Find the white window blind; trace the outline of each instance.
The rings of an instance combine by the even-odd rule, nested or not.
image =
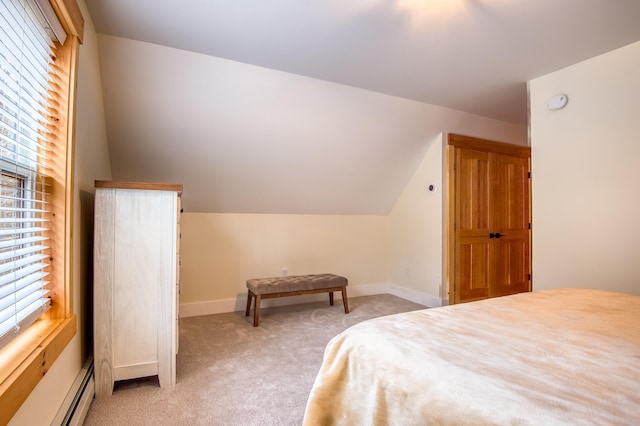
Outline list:
[[[49,129],[52,109],[49,103],[50,92],[56,89],[50,86],[50,74],[54,53],[53,33],[55,25],[50,25],[51,16],[47,17],[40,7],[28,0],[3,0],[0,9],[0,348],[39,318],[50,306],[48,283],[50,253],[48,224],[50,215],[47,188],[52,146]]]

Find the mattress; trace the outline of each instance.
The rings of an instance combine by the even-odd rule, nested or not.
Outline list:
[[[589,289],[552,289],[400,314],[365,321],[346,330],[332,339],[325,349],[323,362],[310,393],[304,417],[304,425],[454,425],[474,424],[521,425],[640,424],[640,296]]]

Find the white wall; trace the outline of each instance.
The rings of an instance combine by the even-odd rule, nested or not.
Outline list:
[[[529,83],[531,120],[533,223],[533,288],[578,287],[598,288],[640,294],[640,281],[638,277],[638,263],[640,259],[640,164],[640,41],[622,48],[533,80]],[[546,107],[547,98],[558,93],[566,93],[570,99],[568,105],[560,111],[549,111]]]
[[[441,304],[440,295],[441,295],[443,247],[442,231],[443,223],[443,203],[445,199],[443,195],[443,134],[440,134],[434,141],[414,175],[402,194],[389,216],[389,231],[390,237],[389,254],[389,282],[398,287],[411,290],[415,294],[422,295],[420,303],[430,306],[437,306]],[[434,191],[428,191],[429,185],[434,185]]]
[[[117,179],[184,183],[183,206],[187,212],[353,215],[387,215],[435,136],[450,125],[465,125],[472,131],[475,126],[484,127],[487,120],[473,120],[475,116],[436,106],[330,82],[177,49],[101,34],[99,43],[113,176]],[[501,127],[526,138],[526,127],[501,123]]]
[[[74,285],[73,294],[74,310],[78,319],[78,332],[22,406],[12,419],[9,425],[47,425],[51,423],[67,393],[80,370],[87,355],[92,349],[90,312],[87,301],[91,294],[92,235],[93,195],[94,179],[111,179],[107,140],[102,101],[102,95],[97,50],[96,34],[84,3],[80,0],[78,3],[82,9],[85,20],[84,42],[80,49],[77,97],[77,108],[75,178],[73,230],[74,242],[73,277]]]
[[[245,282],[249,278],[279,276],[282,268],[287,268],[290,275],[329,272],[349,277],[349,295],[355,296],[389,292],[431,307],[442,304],[441,285],[446,285],[443,281],[443,165],[446,136],[442,134],[425,142],[429,148],[390,214],[385,216],[363,215],[285,215],[184,213],[181,220],[181,316],[190,316],[244,309],[246,290]],[[527,141],[525,128],[452,110],[441,109],[440,126],[451,132],[525,145]],[[267,300],[265,306],[303,302],[315,298]],[[426,190],[428,184],[434,184],[436,189],[432,194]]]
[[[281,268],[288,268],[291,275],[325,271],[345,274],[350,280],[350,294],[360,294],[390,290],[400,293],[406,285],[414,291],[403,295],[431,303],[440,303],[442,231],[442,150],[440,134],[450,132],[516,143],[527,144],[527,127],[379,93],[218,58],[103,34],[98,36],[114,177],[127,180],[154,180],[184,184],[181,284],[182,315],[240,309],[247,278],[280,275]],[[404,188],[419,168],[419,177],[431,173],[438,190],[425,206],[420,182],[414,180],[410,189]],[[383,251],[378,248],[379,235],[388,235]],[[401,202],[392,216],[387,217],[402,193]],[[318,238],[321,229],[322,237],[307,241],[309,233]],[[407,266],[416,272],[405,277]]]
[[[386,291],[387,238],[385,216],[333,215],[281,215],[184,213],[181,219],[181,316],[187,316],[244,309],[247,279],[282,275],[282,269],[287,269],[288,275],[296,275],[318,273],[333,273],[349,277],[348,293],[352,296]],[[286,299],[266,300],[264,306],[292,303],[291,298]],[[296,302],[322,298],[318,296],[311,298],[297,298]]]
[[[448,284],[445,271],[446,254],[444,220],[447,199],[446,164],[447,134],[443,133],[435,138],[424,158],[389,215],[389,276],[390,292],[411,299],[428,306],[440,306],[443,302],[448,304]],[[502,123],[488,120],[475,116],[468,116],[465,121],[443,122],[443,129],[449,133],[455,133],[520,145],[527,145],[527,138],[522,134],[514,133]],[[433,193],[428,190],[429,185],[435,185]]]

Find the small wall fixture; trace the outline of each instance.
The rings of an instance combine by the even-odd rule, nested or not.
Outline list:
[[[548,99],[547,104],[548,109],[552,111],[561,109],[565,107],[567,105],[568,101],[568,96],[565,94],[559,94],[552,96]]]
[[[428,186],[428,190],[431,192],[434,192],[435,190],[435,185],[431,184]]]

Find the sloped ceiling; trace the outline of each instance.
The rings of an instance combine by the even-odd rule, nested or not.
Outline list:
[[[98,33],[102,77],[113,178],[185,183],[184,204],[188,211],[252,213],[383,214],[389,211],[432,141],[453,121],[473,123],[480,116],[502,121],[498,125],[524,134],[527,119],[526,81],[640,39],[640,2],[633,0],[262,0],[212,1],[190,0],[85,0]]]

